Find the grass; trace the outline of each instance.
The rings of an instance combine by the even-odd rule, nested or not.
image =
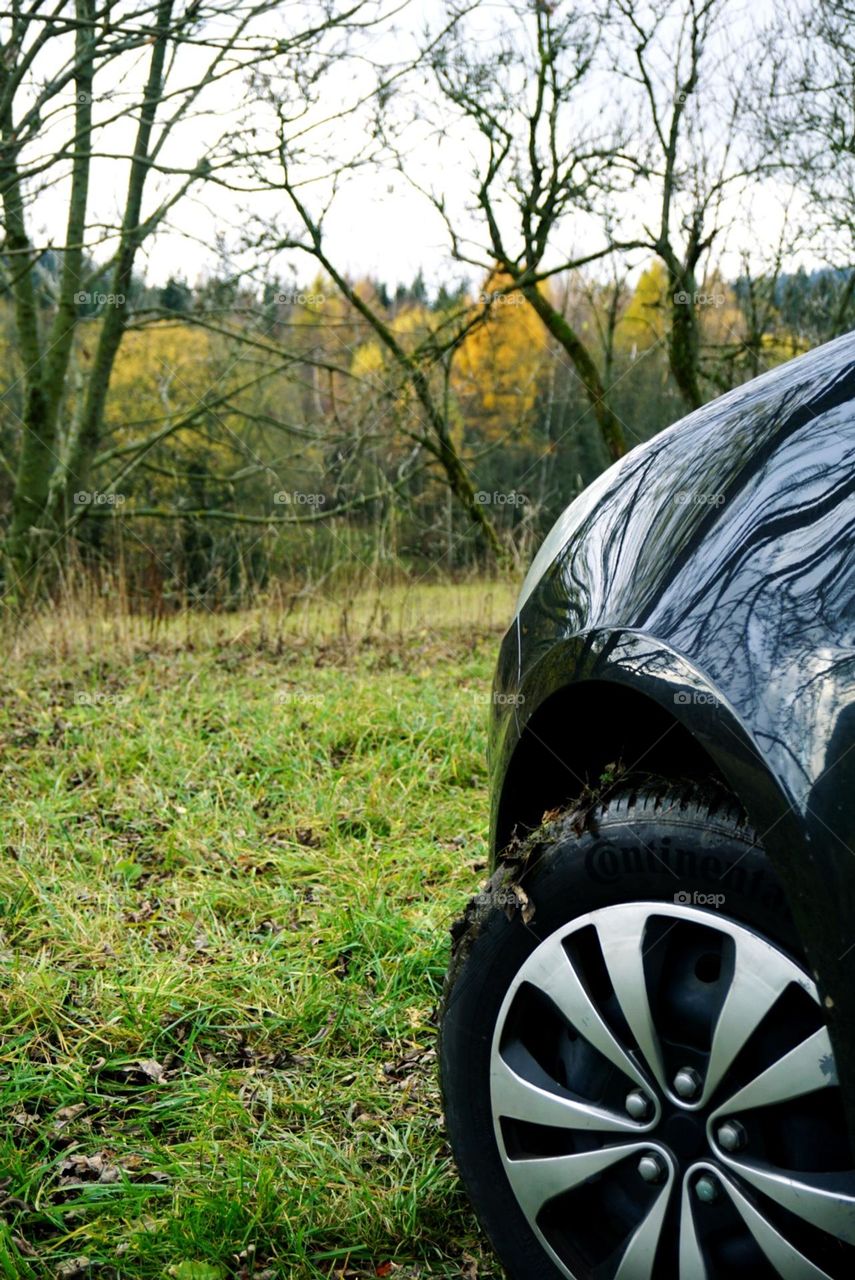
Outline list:
[[[490,1273],[443,1134],[435,1075],[435,1008],[448,953],[448,926],[485,872],[485,721],[499,626],[511,614],[508,592],[474,585],[352,601],[345,624],[324,601],[310,614],[268,609],[227,618],[179,617],[154,623],[96,611],[49,613],[9,638],[0,683],[0,756],[4,798],[0,820],[0,1277],[78,1276],[223,1280],[227,1277],[473,1277]]]

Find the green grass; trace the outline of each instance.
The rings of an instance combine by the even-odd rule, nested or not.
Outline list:
[[[168,621],[48,614],[10,640],[0,680],[0,917],[0,1277],[93,1276],[222,1280],[228,1277],[447,1277],[488,1273],[473,1219],[452,1168],[439,1112],[435,1056],[435,1008],[448,953],[448,926],[484,873],[486,817],[485,722],[499,627],[511,612],[507,592],[471,586],[393,600],[386,613],[356,601],[345,626],[326,604],[310,621],[268,611],[222,619],[180,617]]]

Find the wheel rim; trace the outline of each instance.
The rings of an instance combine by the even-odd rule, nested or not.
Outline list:
[[[618,904],[580,917],[543,940],[521,967],[501,1006],[491,1049],[490,1096],[497,1147],[515,1199],[547,1253],[567,1280],[712,1280],[716,1276],[810,1280],[839,1280],[855,1274],[855,1178],[831,1047],[815,985],[789,956],[742,925],[683,903]]]

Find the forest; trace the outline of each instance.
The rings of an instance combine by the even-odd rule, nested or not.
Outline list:
[[[196,603],[234,609],[275,583],[300,592],[366,576],[388,580],[523,564],[560,510],[608,464],[679,417],[778,363],[849,330],[853,317],[855,200],[852,12],[830,1],[749,16],[731,0],[619,0],[389,7],[374,0],[284,7],[276,3],[64,0],[53,8],[15,6],[1,19],[0,132],[2,398],[0,402],[0,528],[5,606],[12,608],[82,576],[157,613]],[[373,218],[398,229],[397,269],[384,273],[368,243]],[[425,243],[409,241],[405,227],[418,203],[432,235]]]

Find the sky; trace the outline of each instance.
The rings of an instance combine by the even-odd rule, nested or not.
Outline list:
[[[430,202],[388,163],[358,172],[344,183],[325,220],[325,243],[335,264],[354,277],[369,275],[391,286],[412,280],[420,268],[433,286],[478,274],[452,261],[444,222]],[[322,122],[371,88],[376,74],[371,63],[403,63],[415,53],[426,27],[437,29],[445,10],[438,0],[400,5],[379,2],[387,19],[354,38],[353,57],[336,60],[321,81],[322,93],[301,124],[313,123],[312,147],[325,150],[325,161],[305,157],[298,171],[307,180],[306,199],[316,209],[327,191],[324,175],[330,165],[345,161],[364,145],[371,120],[366,109],[326,125]],[[193,284],[224,267],[219,253],[229,246],[228,263],[233,269],[245,260],[235,248],[252,216],[291,227],[282,193],[236,192],[209,188],[177,205],[166,228],[146,244],[138,259],[138,270],[156,285],[175,275]],[[389,106],[388,121],[403,129],[408,171],[422,187],[444,193],[457,224],[476,233],[478,225],[469,212],[472,169],[481,146],[473,131],[453,122],[440,140],[423,119],[404,125],[418,100],[425,116],[439,116],[439,95],[423,79]],[[145,48],[108,67],[95,89],[95,120],[112,122],[98,132],[99,148],[107,154],[93,165],[91,204],[97,222],[115,226],[124,198],[128,167],[116,158],[130,151],[135,125],[125,108],[138,100],[148,52]],[[264,138],[266,122],[260,112],[247,113],[248,96],[237,78],[204,93],[162,154],[166,167],[186,168],[252,123]],[[766,242],[774,238],[784,192],[769,182],[753,186],[751,208],[733,206],[734,229],[723,255],[723,270],[734,276],[741,268],[741,250],[757,245],[759,227]],[[67,182],[53,170],[31,208],[32,237],[40,244],[63,244]],[[556,239],[556,253],[591,248],[602,236],[600,224],[580,216],[568,219]],[[68,135],[74,89],[67,87],[58,116],[47,122],[27,155],[46,154]],[[193,83],[206,56],[201,49],[181,53],[170,82],[176,90]],[[584,104],[592,119],[607,116],[614,106],[609,85],[594,78]],[[314,276],[314,265],[298,254],[282,255],[271,269],[305,284]],[[649,216],[653,194],[642,192],[622,204],[626,224],[636,227]],[[485,6],[477,19],[474,44],[489,45],[492,25],[508,10],[500,4]],[[297,29],[306,6],[298,2],[265,19],[264,34],[271,34],[270,22]],[[150,186],[148,208],[180,179],[168,174]],[[765,1],[748,12],[732,6],[738,24],[762,19]],[[56,40],[43,62],[67,56],[68,49]],[[704,108],[712,130],[722,104],[710,101]],[[739,32],[731,28],[723,37],[722,51],[738,42]],[[106,257],[110,239],[91,246],[96,257]],[[636,255],[635,270],[645,266],[645,255]]]

